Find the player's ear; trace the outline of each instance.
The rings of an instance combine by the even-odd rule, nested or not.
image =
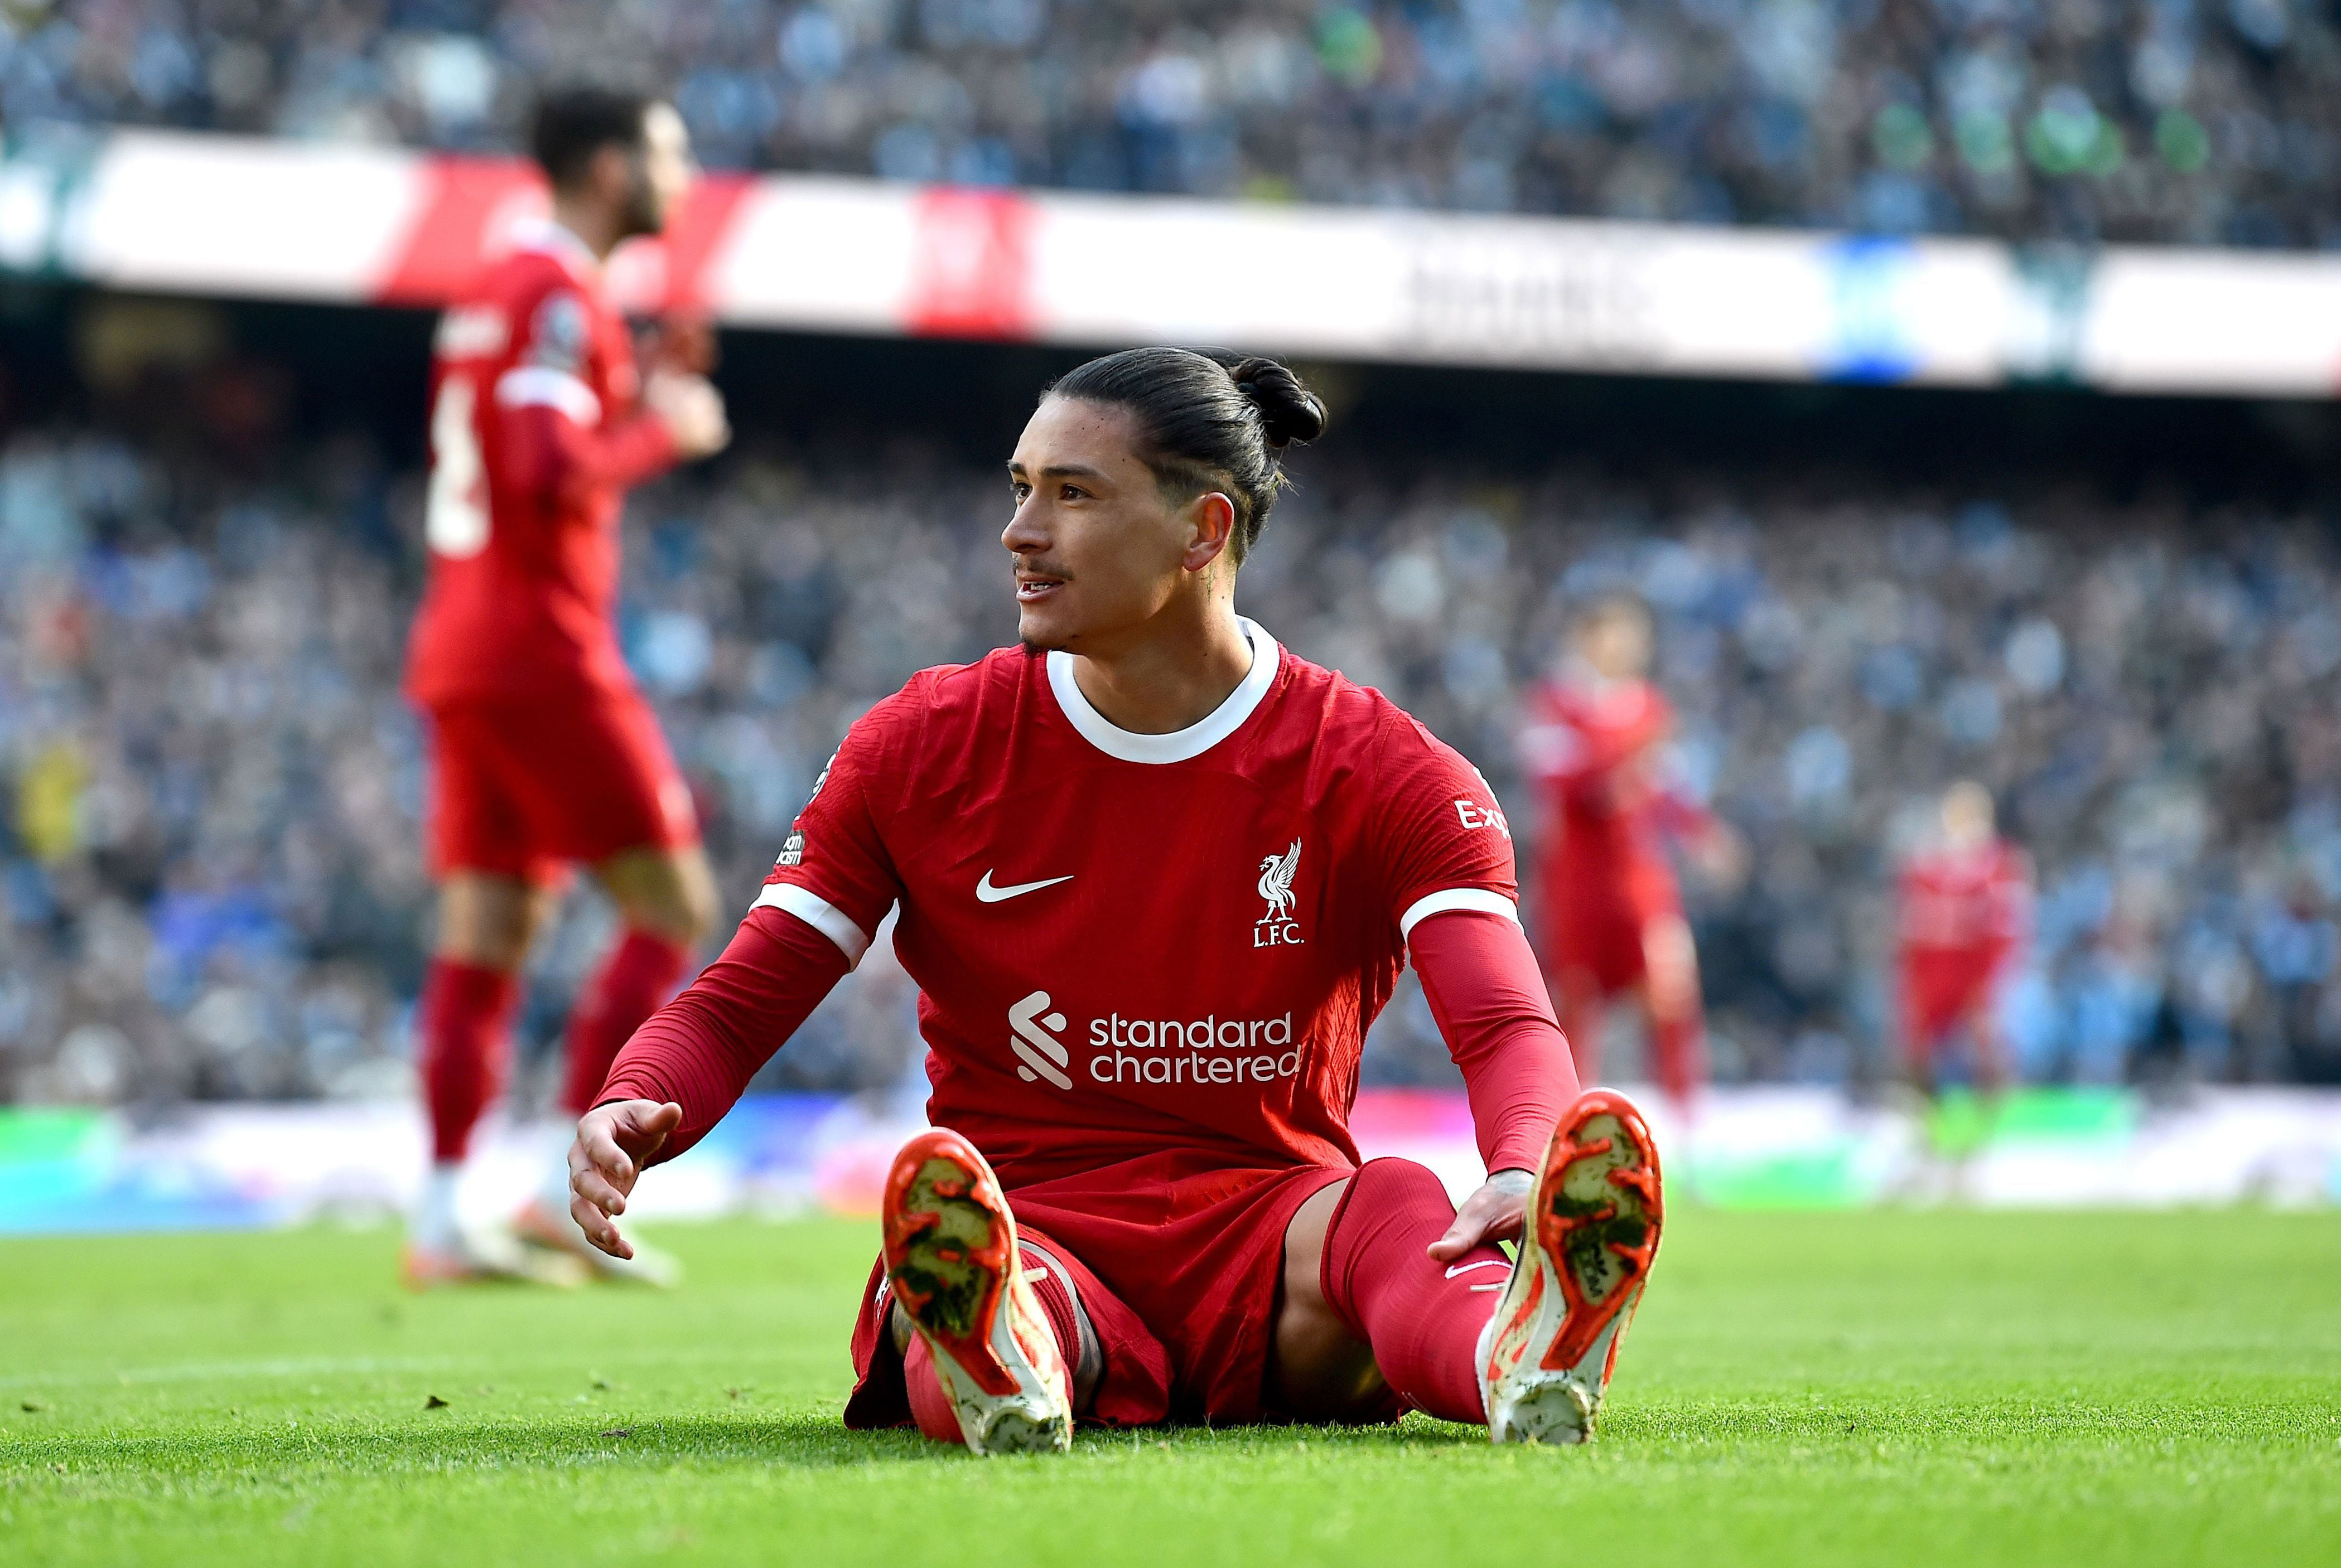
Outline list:
[[[1190,501],[1182,513],[1189,531],[1189,541],[1180,564],[1190,572],[1203,571],[1226,551],[1235,527],[1235,510],[1231,498],[1220,491],[1209,491]]]

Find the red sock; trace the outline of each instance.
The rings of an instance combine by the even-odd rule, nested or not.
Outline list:
[[[1329,1226],[1320,1275],[1327,1300],[1371,1350],[1385,1381],[1409,1404],[1442,1419],[1476,1424],[1486,1420],[1476,1364],[1477,1340],[1492,1314],[1510,1264],[1498,1246],[1485,1243],[1447,1265],[1430,1258],[1425,1249],[1449,1226],[1456,1212],[1437,1176],[1410,1160],[1383,1158],[1369,1161],[1350,1182]]]
[[[1559,1021],[1568,1041],[1579,1084],[1589,1088],[1601,1082],[1603,1033],[1607,1008],[1588,977],[1576,977],[1577,989],[1570,989],[1571,979],[1564,978],[1549,987],[1559,1009]]]
[[[435,958],[429,966],[419,1007],[421,1072],[431,1118],[435,1159],[442,1163],[460,1161],[467,1152],[472,1133],[483,1109],[503,1088],[508,1064],[508,1023],[519,989],[515,976],[505,971]]]
[[[1705,1081],[1708,1073],[1702,1017],[1695,1011],[1688,1017],[1663,1021],[1653,1019],[1650,1029],[1659,1082],[1664,1093],[1679,1107],[1687,1106],[1694,1091]]]
[[[565,1035],[566,1069],[560,1104],[570,1116],[580,1116],[596,1101],[615,1057],[640,1027],[674,992],[691,958],[688,949],[661,936],[631,927],[575,1000]]]
[[[957,1444],[964,1440],[956,1414],[933,1365],[932,1354],[924,1340],[914,1333],[904,1354],[904,1373],[907,1396],[917,1428],[923,1436],[940,1442]]]

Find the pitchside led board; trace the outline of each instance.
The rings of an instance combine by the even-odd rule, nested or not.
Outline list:
[[[703,180],[665,241],[621,253],[616,280],[640,308],[693,308],[729,324],[880,335],[925,334],[1097,346],[1141,342],[1217,342],[1322,358],[1709,376],[1980,385],[2059,379],[2124,392],[2323,397],[2341,392],[2341,257],[2138,247],[2022,251],[1986,241],[1862,239],[1826,233],[929,187],[832,178],[728,175]],[[14,143],[0,164],[0,268],[151,292],[432,305],[457,291],[517,217],[543,209],[543,193],[519,162],[125,130]]]

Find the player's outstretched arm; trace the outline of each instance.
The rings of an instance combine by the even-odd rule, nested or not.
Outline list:
[[[572,1215],[595,1246],[611,1255],[630,1260],[635,1254],[613,1221],[625,1211],[626,1202],[645,1164],[682,1122],[682,1106],[635,1098],[596,1106],[583,1116],[569,1155]]]
[[[1492,913],[1459,909],[1421,919],[1410,936],[1410,954],[1438,1025],[1465,1079],[1480,1150],[1491,1175],[1459,1207],[1452,1226],[1428,1249],[1434,1260],[1452,1262],[1483,1241],[1512,1240],[1519,1236],[1532,1177],[1531,1171],[1562,1111],[1576,1099],[1579,1087],[1565,1037],[1558,1027],[1536,960],[1517,921]]]
[[[502,483],[534,494],[582,496],[610,488],[626,489],[673,465],[712,455],[730,442],[731,432],[721,393],[703,377],[661,371],[646,384],[642,412],[606,426],[581,424],[566,408],[532,401],[498,408],[502,434],[495,449]]]
[[[683,1152],[730,1110],[755,1074],[845,974],[849,961],[833,938],[775,908],[752,908],[722,958],[637,1031],[613,1064],[602,1091],[607,1097],[583,1116],[569,1156],[573,1216],[593,1245],[615,1257],[633,1256],[616,1225],[644,1167]]]

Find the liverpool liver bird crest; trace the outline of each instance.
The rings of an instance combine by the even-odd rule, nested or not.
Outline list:
[[[1257,886],[1258,893],[1269,904],[1263,921],[1281,921],[1288,918],[1295,898],[1292,887],[1302,848],[1301,841],[1297,838],[1283,854],[1265,857],[1261,862],[1261,874]]]

